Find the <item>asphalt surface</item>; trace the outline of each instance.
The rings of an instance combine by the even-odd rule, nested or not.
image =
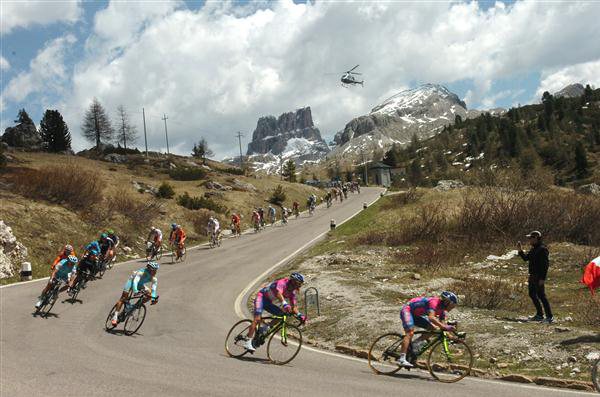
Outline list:
[[[230,396],[262,393],[285,395],[341,396],[390,395],[425,396],[543,396],[594,395],[589,393],[467,378],[459,383],[447,385],[435,381],[425,372],[402,372],[393,376],[379,376],[372,373],[364,361],[303,348],[294,361],[284,367],[268,363],[264,346],[246,359],[232,359],[224,353],[224,339],[229,329],[239,318],[234,307],[239,295],[262,273],[326,231],[332,218],[339,223],[362,209],[362,202],[371,202],[379,196],[381,189],[370,188],[329,209],[319,207],[314,216],[303,215],[286,226],[274,226],[260,233],[225,240],[220,248],[212,249],[205,247],[189,250],[186,262],[170,265],[170,257],[163,257],[158,275],[159,304],[149,307],[146,319],[138,334],[131,336],[107,333],[103,328],[106,316],[118,297],[129,273],[143,266],[143,261],[134,261],[119,265],[107,272],[103,279],[91,283],[80,295],[82,303],[68,303],[64,292],[48,318],[33,317],[33,306],[45,282],[33,282],[0,289],[0,396],[216,396]]]

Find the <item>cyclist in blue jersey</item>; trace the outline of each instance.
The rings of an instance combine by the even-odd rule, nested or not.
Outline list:
[[[58,263],[54,269],[49,281],[43,290],[35,306],[38,308],[42,305],[42,300],[45,295],[50,289],[52,285],[55,280],[63,280],[67,284],[60,291],[64,290],[68,287],[73,287],[76,277],[74,277],[77,273],[77,266],[78,260],[76,256],[71,255],[67,258],[62,260]]]
[[[157,262],[148,262],[147,266],[133,272],[130,276],[124,287],[122,294],[116,304],[116,309],[112,321],[112,325],[115,326],[118,324],[118,316],[126,300],[132,295],[142,292],[145,294],[144,303],[152,299],[151,305],[156,304],[158,300],[157,289],[157,278],[156,276],[159,265]],[[151,289],[145,286],[145,284],[151,282]]]

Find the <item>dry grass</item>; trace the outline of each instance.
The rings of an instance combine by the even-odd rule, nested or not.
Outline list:
[[[465,295],[460,304],[468,307],[479,308],[491,310],[498,309],[502,309],[514,311],[518,311],[530,305],[530,300],[523,290],[517,287],[514,283],[498,279],[494,279],[471,277],[466,277],[455,282],[450,289]]]

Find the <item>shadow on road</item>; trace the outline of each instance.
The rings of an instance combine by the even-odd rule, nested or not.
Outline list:
[[[54,313],[49,313],[43,314],[35,312],[32,312],[32,317],[38,317],[46,319],[49,317],[59,318],[59,315]]]
[[[570,339],[567,339],[560,342],[560,345],[565,346],[577,344],[582,343],[600,343],[600,334],[596,335],[585,335]]]
[[[525,323],[529,322],[528,319],[524,318],[505,317],[494,317],[498,320],[510,322],[521,323]]]

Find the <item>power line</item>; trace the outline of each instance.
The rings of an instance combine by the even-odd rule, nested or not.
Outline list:
[[[167,125],[167,121],[166,121],[168,118],[165,113],[164,115],[165,116],[161,119],[164,120],[165,130],[166,139],[167,151],[167,155],[169,155],[170,154],[169,149],[168,134]]]

